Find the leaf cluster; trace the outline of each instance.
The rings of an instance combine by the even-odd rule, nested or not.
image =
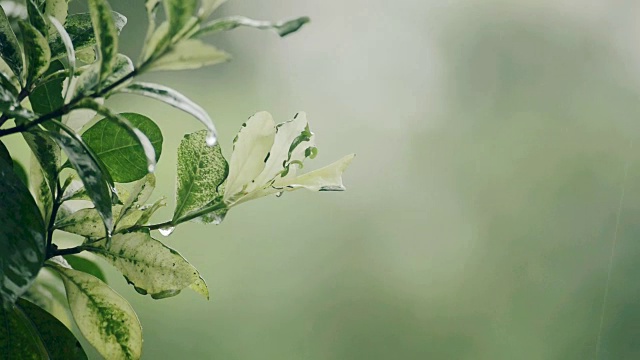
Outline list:
[[[118,36],[128,19],[112,10],[107,0],[88,0],[89,13],[68,14],[68,0],[28,0],[24,3],[0,2],[0,217],[3,222],[0,231],[0,357],[44,359],[87,359],[71,328],[71,317],[86,340],[107,359],[139,359],[142,352],[142,327],[128,302],[108,286],[99,262],[115,266],[138,293],[160,299],[175,296],[187,287],[209,299],[209,289],[197,269],[176,251],[153,236],[155,230],[166,236],[184,222],[220,223],[232,207],[255,198],[302,188],[319,191],[344,190],[341,174],[354,157],[350,155],[325,168],[299,175],[304,161],[318,153],[304,113],[299,113],[291,120],[277,125],[266,111],[255,114],[242,127],[235,140],[230,161],[224,157],[212,119],[203,108],[169,86],[135,80],[146,72],[193,69],[228,61],[229,54],[203,41],[200,37],[244,26],[272,30],[282,36],[295,32],[308,21],[306,17],[275,23],[236,16],[208,20],[222,0],[146,0],[148,28],[140,58],[135,62],[118,50]],[[150,222],[155,212],[166,205],[166,197],[152,197],[157,180],[153,174],[162,153],[163,131],[151,118],[136,112],[118,113],[109,108],[107,99],[118,94],[146,96],[181,110],[201,123],[205,129],[185,135],[177,151],[175,210],[172,219],[155,224]],[[12,157],[1,137],[19,133],[31,151],[30,165],[27,172]],[[76,246],[60,249],[56,235],[62,232],[79,235],[84,240]],[[158,23],[156,14],[162,8],[166,19]]]

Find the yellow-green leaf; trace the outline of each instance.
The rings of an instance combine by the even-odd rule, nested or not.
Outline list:
[[[103,258],[114,266],[122,273],[129,283],[133,285],[138,292],[144,295],[148,294],[155,299],[159,299],[177,295],[181,290],[194,284],[198,292],[204,294],[206,288],[197,270],[177,252],[151,237],[147,230],[124,234],[117,234],[113,236],[109,245],[103,240],[84,245],[83,248]]]
[[[140,359],[142,348],[142,329],[136,314],[128,302],[102,281],[91,275],[76,270],[55,266],[64,283],[71,312],[77,325],[81,332],[88,341],[105,359],[118,360]]]
[[[230,55],[227,53],[203,42],[195,39],[189,39],[180,42],[170,48],[168,52],[157,60],[156,60],[146,69],[150,71],[163,70],[177,70],[194,69],[217,64],[224,62],[230,59]]]

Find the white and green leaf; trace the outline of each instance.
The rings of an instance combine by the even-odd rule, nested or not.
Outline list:
[[[26,78],[27,86],[29,86],[42,76],[47,71],[51,57],[50,49],[46,40],[42,34],[37,29],[27,22],[21,21],[20,20],[19,25],[22,32],[26,64]]]
[[[283,37],[288,35],[297,31],[311,20],[307,17],[301,17],[287,21],[275,22],[256,20],[241,16],[232,16],[216,19],[206,24],[201,26],[194,36],[201,36],[207,34],[214,34],[219,32],[232,30],[238,27],[249,27],[264,30],[271,30],[276,32],[279,36]]]
[[[159,299],[177,295],[183,289],[197,283],[196,288],[200,288],[199,293],[209,293],[205,286],[200,286],[200,275],[197,270],[176,251],[166,246],[151,237],[147,230],[129,233],[114,235],[108,246],[106,239],[84,245],[83,248],[103,258],[119,270],[131,285],[140,293],[144,295],[148,294],[155,299]]]
[[[101,82],[111,75],[116,59],[118,52],[118,31],[114,21],[109,3],[105,0],[88,0],[89,6],[90,14],[99,54],[100,69],[99,74],[99,82]]]
[[[158,100],[183,111],[193,116],[205,126],[208,131],[208,136],[207,141],[209,145],[213,145],[217,136],[215,127],[212,119],[204,109],[184,95],[173,89],[159,84],[144,82],[134,82],[121,90],[122,92],[140,95],[152,98]]]
[[[54,266],[64,282],[71,312],[77,325],[81,332],[88,341],[104,358],[116,360],[140,359],[142,348],[142,329],[136,314],[128,302],[102,281],[91,275],[75,270]]]
[[[230,59],[230,55],[227,53],[203,42],[195,39],[186,39],[174,45],[162,56],[148,65],[146,71],[173,70],[179,70],[194,69],[217,64],[222,63]],[[159,26],[158,30],[162,29]]]
[[[0,56],[13,72],[20,82],[22,82],[23,68],[24,68],[22,55],[22,51],[15,34],[11,27],[11,25],[2,7],[0,7]]]
[[[163,0],[166,17],[169,22],[168,36],[172,37],[181,32],[183,28],[189,21],[195,12],[199,0]]]

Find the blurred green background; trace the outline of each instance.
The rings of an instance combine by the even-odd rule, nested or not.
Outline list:
[[[281,122],[301,110],[307,111],[321,153],[308,167],[320,167],[352,151],[358,156],[345,175],[346,193],[295,192],[235,207],[221,226],[186,225],[164,240],[199,268],[213,294],[209,303],[188,290],[177,297],[158,301],[138,295],[119,274],[109,268],[110,284],[133,304],[144,326],[144,359],[640,359],[640,79],[639,2],[624,0],[529,0],[525,1],[421,0],[390,1],[236,0],[226,3],[215,15],[240,15],[273,20],[309,15],[313,23],[283,40],[272,33],[242,28],[206,40],[234,54],[234,61],[203,70],[145,75],[144,79],[173,86],[204,106],[216,121],[225,155],[230,156],[231,142],[243,121],[257,111],[268,110]],[[145,113],[164,128],[165,139],[156,196],[169,195],[169,206],[157,215],[159,221],[171,217],[177,147],[184,133],[199,129],[198,123],[179,111],[146,99],[119,95],[110,100],[115,109]],[[146,28],[143,1],[112,0],[112,7],[130,18],[121,38],[121,52],[136,57]],[[607,282],[610,288],[602,311]],[[614,256],[608,282],[609,261]]]

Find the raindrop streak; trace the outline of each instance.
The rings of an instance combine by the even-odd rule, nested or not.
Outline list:
[[[217,137],[214,131],[209,131],[206,137],[206,144],[211,147],[212,146],[216,145],[217,141]]]
[[[284,192],[282,191],[276,193],[276,197],[278,197],[278,198],[282,196]]]
[[[171,235],[174,232],[175,228],[176,227],[166,227],[168,228],[163,228],[159,229],[160,234],[166,237]]]

